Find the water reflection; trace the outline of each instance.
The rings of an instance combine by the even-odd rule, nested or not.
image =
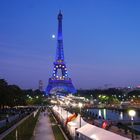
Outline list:
[[[123,112],[120,112],[120,118],[118,119],[123,120]]]
[[[105,120],[106,118],[106,109],[103,109],[103,116]]]
[[[108,118],[106,116],[106,109],[99,109],[98,112],[98,116],[103,117],[104,119]]]
[[[115,120],[113,121],[122,120],[130,120],[130,116],[129,116],[127,111],[121,111],[106,109],[89,109],[89,113],[90,112],[93,114],[98,114],[98,118],[100,116],[101,117],[108,120]],[[138,115],[137,115],[134,117],[134,120],[140,120],[140,116]],[[139,112],[137,109],[137,114],[139,113]]]
[[[101,109],[99,109],[98,116],[102,116],[101,113]]]

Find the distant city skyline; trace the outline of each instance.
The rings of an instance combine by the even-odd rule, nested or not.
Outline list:
[[[88,89],[108,87],[114,87],[135,86],[140,85],[140,66],[139,62],[140,58],[139,51],[140,53],[140,22],[139,18],[140,14],[140,1],[136,0],[105,0],[81,0],[73,0],[69,1],[61,0],[45,0],[39,1],[35,0],[13,1],[8,0],[4,1],[0,1],[0,69],[0,78],[6,79],[9,84],[16,84],[23,88],[32,88],[34,89],[38,88],[38,81],[42,79],[44,87],[46,87],[48,83],[48,78],[52,76],[53,63],[55,59],[57,39],[57,15],[60,8],[63,14],[63,31],[65,60],[68,67],[68,71],[73,83],[76,88]]]

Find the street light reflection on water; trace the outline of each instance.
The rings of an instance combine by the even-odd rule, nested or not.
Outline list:
[[[120,121],[125,120],[129,121],[130,119],[130,118],[127,112],[126,111],[128,110],[125,110],[121,111],[123,110],[118,111],[120,110],[108,109],[104,109],[106,108],[102,109],[95,108],[93,109],[88,109],[88,112],[92,112],[90,113],[96,115],[99,117],[99,116],[104,119],[109,120],[115,121],[122,120]],[[140,113],[136,113],[135,118],[135,120],[140,120],[140,114],[139,116]],[[137,110],[137,112],[140,112],[140,111]]]
[[[106,118],[106,109],[100,110],[102,109],[99,109],[98,114],[98,116],[103,117],[105,120]]]
[[[101,109],[99,109],[98,116],[102,116],[101,113]]]
[[[118,119],[123,120],[123,112],[120,112],[120,118]]]
[[[103,114],[105,120],[106,118],[106,109],[103,109]]]

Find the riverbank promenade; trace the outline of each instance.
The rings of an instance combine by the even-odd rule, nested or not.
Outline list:
[[[37,123],[34,131],[34,136],[33,134],[32,140],[55,140],[51,126],[51,125],[48,114],[47,110],[44,112],[40,113],[39,119]]]

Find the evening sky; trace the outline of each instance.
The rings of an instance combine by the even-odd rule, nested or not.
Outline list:
[[[130,85],[135,86],[140,84],[140,62],[139,64],[140,56],[140,0],[1,0],[0,3],[0,78],[4,78],[11,84],[16,84],[23,88],[38,88],[38,81],[41,79],[44,83],[44,87],[47,87],[48,79],[52,75],[53,63],[55,58],[56,48],[56,39],[52,38],[52,34],[57,35],[57,14],[61,8],[63,15],[63,29],[64,47],[65,59],[69,76],[71,77],[76,88],[91,88],[127,86]]]

